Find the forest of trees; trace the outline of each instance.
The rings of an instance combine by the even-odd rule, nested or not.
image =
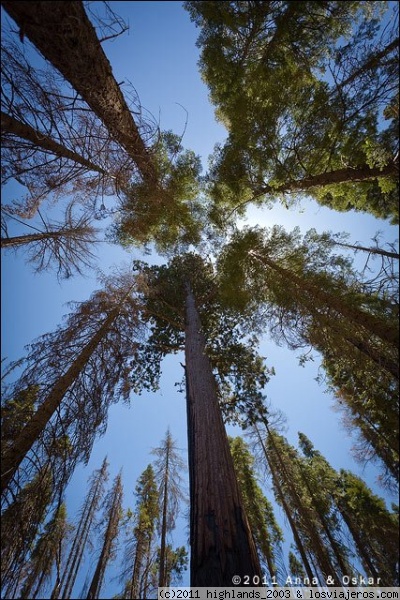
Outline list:
[[[342,425],[356,441],[352,455],[365,469],[378,468],[380,494],[394,497],[399,485],[398,247],[381,235],[361,243],[342,232],[291,229],[273,223],[274,207],[307,211],[307,201],[344,213],[370,214],[379,222],[398,224],[398,71],[398,4],[393,2],[185,1],[180,8],[198,33],[199,70],[219,122],[227,129],[226,141],[216,144],[206,174],[202,174],[202,157],[184,146],[182,132],[165,130],[141,108],[137,93],[125,94],[102,45],[126,33],[127,26],[114,11],[113,3],[3,1],[1,138],[3,199],[1,248],[3,255],[24,256],[40,287],[40,274],[50,273],[61,283],[95,270],[98,245],[139,250],[141,258],[101,276],[90,298],[70,303],[62,324],[32,340],[19,360],[3,361],[1,476],[2,509],[1,564],[2,598],[102,598],[111,564],[117,572],[114,598],[156,598],[157,588],[179,584],[187,571],[190,586],[232,586],[232,576],[249,577],[251,585],[309,585],[346,587],[352,579],[386,587],[399,585],[398,510],[357,474],[346,468],[336,469],[305,434],[299,431],[297,448],[285,436],[284,417],[267,399],[269,382],[274,373],[260,347],[265,340],[298,355],[301,368],[311,353],[319,362],[322,384],[334,400]],[[187,453],[183,453],[169,427],[135,482],[125,478],[122,464],[110,466],[107,458],[91,473],[78,514],[70,514],[67,496],[73,474],[91,460],[96,442],[106,432],[111,406],[130,403],[132,396],[158,391],[167,357],[181,355],[180,387],[186,403]],[[240,224],[249,207],[268,208],[270,226]],[[174,530],[187,518],[187,543],[175,547]],[[49,206],[59,206],[57,221],[51,217]],[[135,461],[134,439],[126,459]],[[24,193],[15,198],[13,184]],[[89,574],[84,562],[92,555]]]

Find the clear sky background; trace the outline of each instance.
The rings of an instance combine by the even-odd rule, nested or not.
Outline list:
[[[110,61],[117,81],[131,82],[139,95],[143,108],[151,114],[163,130],[171,129],[180,136],[188,122],[182,144],[202,156],[204,168],[215,143],[223,141],[226,135],[224,128],[215,121],[213,108],[208,101],[208,91],[197,70],[198,50],[195,45],[198,33],[180,2],[111,2],[113,10],[129,24],[129,31],[113,41],[104,43],[103,48]],[[187,449],[185,396],[175,384],[182,380],[181,356],[165,359],[160,393],[132,396],[130,408],[120,405],[111,407],[107,433],[96,443],[88,466],[78,468],[68,489],[67,506],[69,517],[73,521],[87,491],[87,478],[94,468],[99,468],[106,454],[110,463],[110,483],[123,466],[124,506],[134,508],[135,501],[133,492],[137,479],[153,457],[149,454],[151,449],[159,445],[169,426],[185,460]],[[350,449],[353,442],[340,424],[338,415],[332,411],[333,399],[315,380],[318,374],[318,360],[299,368],[297,354],[266,339],[262,345],[262,353],[266,358],[267,365],[275,367],[276,375],[267,386],[266,393],[273,407],[282,410],[287,417],[287,437],[291,443],[297,444],[297,431],[303,431],[336,469],[347,468],[362,476],[374,490],[389,501],[394,500],[375,484],[378,471],[372,464],[365,469],[352,460]],[[54,273],[35,275],[26,263],[22,252],[2,251],[2,355],[12,361],[24,355],[24,346],[40,335],[54,330],[68,311],[68,301],[84,301],[99,286],[94,269],[86,275],[58,283]],[[247,223],[268,226],[279,224],[290,230],[299,225],[303,233],[314,226],[318,231],[349,232],[353,243],[358,241],[368,245],[376,232],[381,230],[383,240],[387,242],[397,239],[397,229],[386,222],[361,213],[337,213],[307,200],[298,208],[289,211],[278,205],[271,209],[249,209]],[[143,258],[139,251],[128,252],[104,242],[97,248],[98,266],[106,275],[114,265],[128,264],[132,258]],[[107,573],[101,597],[108,598],[123,587],[111,578],[119,571],[120,557]],[[174,545],[186,544],[188,532],[181,520],[174,536]],[[3,193],[5,201],[21,192],[18,186],[8,186]],[[82,572],[74,591],[76,598],[80,592],[86,573]],[[106,208],[113,208],[113,198],[106,198]],[[280,524],[284,522],[281,511],[277,509],[276,514]],[[149,261],[160,261],[157,257],[144,257]],[[265,489],[268,498],[273,499],[267,485]],[[50,210],[57,215],[57,205]],[[182,582],[188,586],[188,575]]]

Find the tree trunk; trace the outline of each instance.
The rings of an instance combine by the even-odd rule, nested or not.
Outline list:
[[[331,531],[330,526],[325,515],[318,502],[316,501],[314,492],[309,483],[306,472],[301,467],[301,476],[311,499],[312,504],[314,507],[326,536],[329,541],[331,547],[342,576],[351,575],[350,566],[346,560],[337,541]],[[336,585],[340,586],[341,580],[342,580],[336,569],[333,576],[338,578]]]
[[[88,234],[89,228],[85,227],[83,228],[67,229],[56,231],[51,231],[39,232],[31,234],[25,234],[25,235],[1,238],[1,248],[16,247],[38,241],[49,239],[55,240],[59,238],[70,237],[77,237],[81,234]]]
[[[290,491],[290,495],[292,499],[292,505],[294,505],[303,525],[306,529],[312,551],[315,556],[320,569],[326,579],[330,576],[336,579],[336,587],[341,584],[336,576],[334,567],[332,563],[328,552],[324,545],[317,527],[313,522],[313,516],[308,508],[305,507],[299,494],[297,489],[292,480],[291,474],[287,470],[280,452],[275,443],[267,422],[265,424],[268,434],[268,438],[274,448],[274,452],[280,467],[280,474]]]
[[[2,459],[1,492],[5,490],[12,479],[22,461],[42,432],[53,415],[60,405],[64,396],[77,377],[82,372],[91,356],[102,339],[119,313],[119,308],[115,308],[109,314],[98,331],[94,335],[65,373],[61,376],[48,395],[27,424],[23,428],[11,447],[6,451]]]
[[[95,600],[99,597],[106,567],[110,557],[113,543],[118,531],[119,513],[121,506],[122,494],[121,477],[119,475],[114,487],[114,496],[111,508],[109,513],[109,517],[107,527],[101,552],[92,581],[87,596],[87,600]]]
[[[300,554],[305,570],[310,581],[310,585],[316,576],[313,571],[307,556],[303,543],[301,539],[295,522],[292,516],[292,513],[287,503],[278,478],[273,465],[271,461],[264,443],[261,437],[261,435],[256,425],[253,426],[256,432],[269,468],[271,474],[275,489],[289,523],[296,546]]]
[[[345,248],[355,249],[353,250],[358,251],[363,251],[372,254],[384,256],[395,259],[399,260],[400,256],[398,253],[387,251],[383,249],[375,247],[376,248],[367,247],[356,245],[349,244],[341,242],[335,242],[335,245]]]
[[[166,587],[166,570],[165,566],[166,544],[167,522],[168,493],[169,460],[169,445],[167,449],[166,464],[166,471],[163,494],[162,526],[161,531],[160,554],[159,578],[158,587]]]
[[[376,569],[374,565],[370,555],[366,547],[365,541],[363,541],[359,534],[358,527],[353,525],[351,517],[343,506],[340,500],[337,504],[341,515],[349,530],[352,537],[354,541],[360,558],[364,568],[368,576],[372,577],[376,580],[381,575]]]
[[[397,49],[399,44],[399,39],[398,37],[390,43],[384,48],[380,51],[376,53],[371,55],[361,66],[350,74],[346,79],[339,83],[337,87],[334,91],[340,90],[347,85],[351,83],[358,77],[364,73],[376,68],[379,67],[381,60],[393,51]]]
[[[378,317],[372,314],[352,306],[346,302],[346,299],[327,291],[308,281],[304,278],[299,277],[295,273],[284,268],[274,261],[270,260],[267,256],[261,255],[254,251],[250,251],[250,254],[267,266],[279,273],[288,284],[297,286],[300,292],[309,294],[311,298],[315,300],[315,307],[321,306],[325,306],[332,309],[355,324],[363,328],[379,338],[383,341],[392,345],[397,349],[399,340],[398,331],[392,326],[387,324]]]
[[[106,174],[105,170],[73,151],[72,151],[43,133],[36,130],[29,125],[22,122],[7,114],[1,111],[1,130],[31,142],[42,149],[50,152],[58,157],[67,159],[81,165],[91,171],[97,172],[102,174]]]
[[[309,176],[299,180],[292,180],[280,185],[276,186],[265,185],[256,190],[256,197],[267,194],[289,193],[306,191],[315,187],[321,187],[329,185],[370,180],[389,176],[393,177],[398,176],[399,168],[397,163],[393,161],[389,164],[383,167],[371,167],[366,164],[343,168],[332,171]]]
[[[56,597],[65,600],[70,597],[73,586],[75,582],[90,531],[91,526],[99,503],[103,484],[107,476],[107,468],[108,464],[105,457],[101,468],[91,486],[85,502],[81,519],[75,536],[64,572],[60,582],[59,591]]]
[[[256,585],[260,585],[262,578],[258,557],[247,519],[243,509],[228,441],[219,406],[216,385],[210,362],[205,353],[205,341],[193,294],[187,284],[186,309],[185,346],[187,396],[190,498],[191,586],[232,586],[233,575],[243,578],[247,575]]]
[[[20,37],[26,35],[48,61],[65,77],[104,124],[110,133],[135,162],[144,180],[151,185],[158,180],[155,166],[140,134],[118,84],[114,78],[110,64],[102,48],[94,28],[88,18],[81,1],[3,1],[2,5],[6,11],[14,20],[20,28]]]

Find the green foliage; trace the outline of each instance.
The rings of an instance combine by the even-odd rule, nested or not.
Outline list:
[[[196,305],[202,321],[202,327],[206,337],[206,349],[211,362],[218,385],[218,392],[225,417],[229,420],[237,420],[241,409],[258,397],[274,371],[267,368],[262,357],[257,352],[257,336],[251,333],[246,314],[240,315],[237,311],[231,310],[220,294],[217,278],[211,263],[203,260],[199,255],[189,253],[176,256],[165,266],[144,268],[142,289],[148,318],[151,325],[151,334],[148,340],[148,347],[165,354],[182,349],[184,344],[186,287],[189,282],[196,299]]]
[[[126,247],[131,245],[140,246],[154,242],[158,251],[164,253],[178,244],[186,246],[200,243],[201,228],[204,217],[200,200],[199,202],[201,163],[200,158],[192,151],[183,149],[180,138],[171,132],[163,132],[152,151],[158,169],[159,181],[157,186],[150,186],[145,182],[131,183],[120,200],[120,204],[115,223],[107,236]]]
[[[231,452],[234,463],[236,475],[242,496],[247,517],[260,555],[260,559],[266,564],[272,577],[277,575],[276,558],[276,551],[283,539],[282,532],[275,519],[272,506],[263,493],[257,481],[256,475],[254,471],[254,459],[249,450],[248,446],[241,437],[229,438]]]
[[[397,133],[394,126],[393,111],[397,74],[394,69],[396,28],[379,29],[385,9],[381,3],[342,2],[327,2],[322,5],[309,2],[256,3],[226,2],[186,2],[185,7],[200,30],[198,44],[201,49],[200,69],[216,108],[217,117],[228,127],[229,135],[225,145],[217,147],[212,160],[209,188],[216,206],[227,205],[239,208],[249,201],[268,202],[281,196],[273,190],[308,192],[320,202],[331,205],[338,210],[358,210],[369,211],[382,218],[398,218],[398,208],[386,186],[376,188],[376,181],[348,184],[343,191],[331,185],[325,192],[323,177],[316,189],[306,185],[296,186],[295,182],[333,171],[365,164],[384,167],[395,162]],[[385,127],[381,120],[382,106],[390,123]]]

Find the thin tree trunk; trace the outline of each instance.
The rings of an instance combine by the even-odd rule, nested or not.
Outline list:
[[[256,432],[269,468],[276,491],[290,526],[296,546],[300,554],[305,570],[310,581],[310,586],[316,576],[312,569],[305,550],[304,546],[297,529],[297,526],[294,520],[290,509],[287,503],[282,489],[264,443],[260,433],[256,425],[254,423],[254,428]]]
[[[143,141],[131,113],[118,84],[114,78],[110,64],[102,48],[94,28],[90,22],[81,1],[3,1],[2,6],[20,27],[20,37],[26,35],[48,61],[65,77],[104,124],[110,133],[135,162],[144,180],[153,185],[158,179],[154,162]]]
[[[390,43],[384,48],[380,51],[376,53],[371,55],[361,66],[350,74],[345,80],[340,83],[334,91],[341,89],[347,85],[351,83],[358,77],[362,74],[375,68],[379,66],[381,59],[388,55],[393,50],[397,50],[399,42],[399,38],[398,37]]]
[[[356,245],[348,244],[341,242],[335,242],[335,244],[341,247],[353,249],[357,251],[359,250],[373,254],[384,256],[395,259],[400,260],[400,255],[397,253],[384,250],[385,249],[371,247],[367,247]]]
[[[25,234],[25,235],[1,238],[1,248],[14,247],[48,239],[56,240],[56,239],[65,237],[78,236],[82,233],[88,233],[89,228],[85,227],[83,228],[79,228],[73,229],[73,228],[55,231],[51,231],[39,232],[31,234]]]
[[[341,572],[342,576],[350,575],[350,566],[343,556],[338,543],[331,531],[329,524],[326,519],[326,516],[320,508],[314,497],[313,491],[308,481],[306,472],[301,467],[301,476],[308,492],[323,529],[327,537]],[[335,573],[338,577],[338,584],[340,584],[341,580],[335,569]]]
[[[166,464],[166,471],[164,484],[163,497],[162,524],[161,532],[160,553],[159,579],[158,586],[161,587],[166,587],[166,571],[165,564],[166,544],[167,522],[168,493],[169,460],[169,446],[167,447]]]
[[[365,542],[360,539],[360,536],[356,526],[354,526],[351,519],[347,513],[347,511],[342,507],[339,501],[338,506],[341,515],[347,526],[354,541],[360,558],[364,568],[369,576],[373,577],[376,581],[381,574],[377,571],[369,554],[366,548]]]
[[[53,415],[60,405],[64,396],[77,377],[84,369],[91,356],[102,339],[119,313],[119,307],[112,309],[100,328],[83,349],[68,369],[65,374],[61,376],[48,395],[27,424],[23,428],[11,447],[7,451],[2,459],[1,491],[3,492],[7,487],[12,479],[22,461],[42,432]]]
[[[256,195],[299,192],[314,188],[335,184],[354,182],[360,182],[388,176],[398,176],[399,167],[397,163],[393,161],[383,167],[371,167],[367,164],[344,168],[333,171],[321,173],[297,180],[291,180],[276,187],[268,185],[262,186],[256,191]]]
[[[380,319],[374,315],[352,306],[339,296],[326,291],[313,283],[309,283],[305,278],[301,278],[293,272],[282,267],[267,257],[254,251],[250,251],[251,255],[264,264],[280,274],[285,281],[290,285],[295,284],[301,292],[305,292],[311,295],[315,300],[316,307],[321,306],[326,306],[334,310],[355,324],[365,329],[382,340],[398,348],[398,331],[392,326],[387,325]]]
[[[89,170],[103,174],[107,174],[103,169],[89,160],[70,150],[43,133],[7,114],[1,111],[1,129],[18,137],[29,141],[43,149],[50,152],[56,156],[70,160],[85,167]]]
[[[143,559],[144,554],[144,550],[143,546],[144,540],[140,538],[142,534],[141,535],[137,541],[135,556],[132,575],[132,579],[130,589],[130,593],[129,598],[132,600],[139,598],[140,578],[139,577]]]
[[[216,385],[210,362],[205,352],[205,341],[193,294],[187,284],[186,309],[185,348],[188,416],[189,474],[190,484],[190,532],[191,554],[191,586],[231,586],[233,576],[248,577],[259,585],[262,580],[261,571],[255,545],[243,507],[236,478],[228,441],[219,406]]]
[[[313,526],[312,517],[307,514],[307,510],[304,507],[295,486],[292,481],[290,473],[287,472],[286,466],[271,434],[268,424],[264,420],[268,434],[268,438],[272,444],[277,459],[281,469],[281,475],[284,479],[290,490],[292,498],[295,503],[298,513],[303,523],[307,530],[312,549],[315,555],[320,568],[325,578],[331,576],[335,578],[336,576],[334,567],[331,562],[329,554],[323,544],[317,528]],[[336,585],[340,585],[340,581],[336,581]]]
[[[114,496],[111,508],[109,513],[109,517],[107,527],[101,552],[92,581],[87,596],[87,600],[96,600],[99,596],[104,577],[105,569],[110,558],[113,542],[118,532],[119,511],[121,506],[122,494],[121,476],[119,475],[114,487]]]
[[[89,505],[85,502],[84,510],[81,518],[79,524],[69,556],[61,581],[57,597],[66,600],[70,597],[73,586],[75,582],[90,531],[91,526],[100,500],[100,495],[102,487],[107,475],[107,461],[105,457],[101,469],[91,487],[88,495]]]

